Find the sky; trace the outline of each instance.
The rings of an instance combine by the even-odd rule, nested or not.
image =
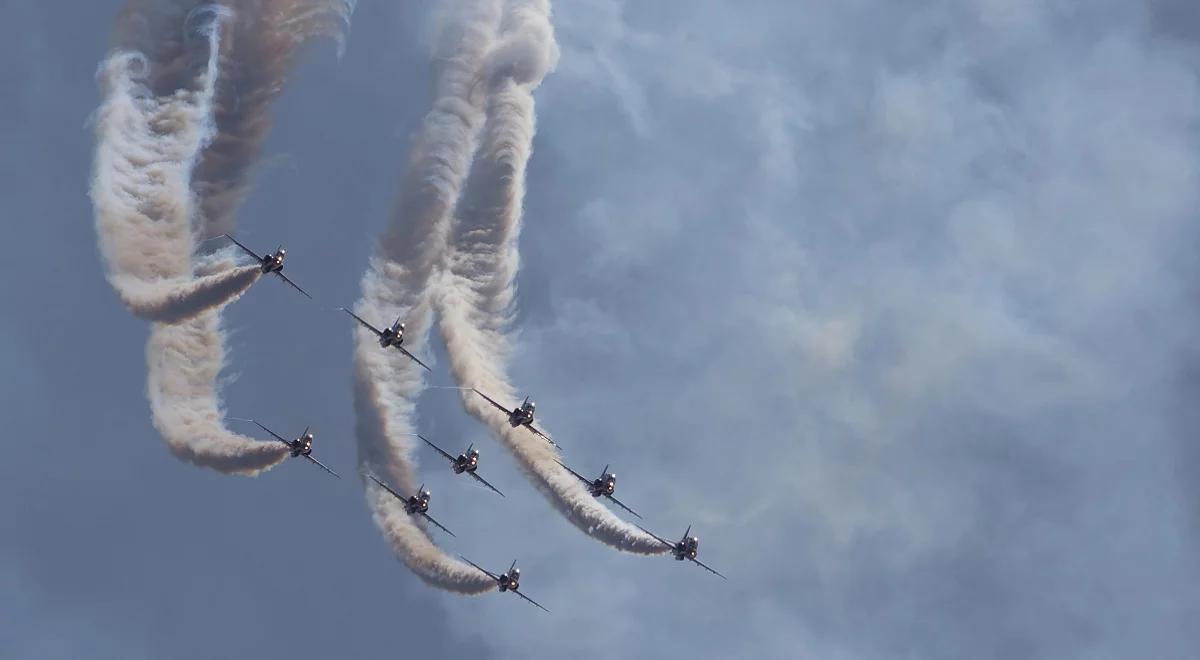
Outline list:
[[[228,477],[177,462],[151,427],[145,392],[146,323],[127,314],[104,279],[88,197],[97,68],[121,2],[1,1],[0,210],[7,227],[0,279],[0,414],[6,423],[0,479],[0,658],[529,657],[1046,658],[1189,658],[1200,643],[1200,447],[1197,243],[1200,221],[1200,14],[1191,2],[980,0],[871,2],[574,0],[553,5],[561,60],[537,92],[539,126],[528,178],[513,375],[579,472],[617,471],[618,493],[660,536],[677,537],[692,523],[702,559],[731,578],[727,582],[668,558],[623,555],[593,541],[559,517],[448,391],[429,390],[420,400],[419,428],[446,447],[481,446],[484,475],[508,495],[503,500],[454,476],[432,452],[419,453],[421,477],[435,494],[438,519],[459,534],[443,545],[497,570],[519,558],[523,590],[553,611],[549,616],[507,595],[455,596],[428,588],[397,562],[370,520],[359,485],[290,461],[256,478]],[[335,307],[353,302],[375,238],[385,226],[411,139],[429,105],[429,3],[360,0],[343,57],[328,43],[310,48],[275,107],[276,124],[240,218],[240,238],[289,248],[288,271],[317,301],[265,279],[225,312],[233,340],[223,399],[230,416],[255,416],[285,434],[313,424],[321,458],[346,473],[354,466],[351,328]]]

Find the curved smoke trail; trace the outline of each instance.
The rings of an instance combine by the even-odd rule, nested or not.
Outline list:
[[[262,0],[256,13],[242,13],[229,23],[216,60],[224,75],[217,80],[213,117],[215,132],[193,173],[192,188],[198,200],[199,233],[210,236],[234,230],[237,211],[248,187],[251,171],[271,125],[270,106],[282,90],[299,46],[314,37],[343,38],[339,27],[346,24],[354,3],[343,0]],[[224,426],[216,383],[225,360],[224,337],[215,313],[174,325],[154,325],[147,347],[150,376],[150,399],[154,423],[174,453],[183,460],[228,473],[252,475],[279,463],[289,455],[286,448],[235,433]],[[215,255],[205,262],[207,268],[217,270],[230,267]]]
[[[522,214],[526,166],[530,156],[535,123],[533,91],[558,58],[547,0],[518,0],[506,15],[503,36],[489,54],[484,76],[490,92],[482,147],[471,172],[467,200],[463,201],[451,238],[445,273],[436,300],[440,321],[439,325],[456,381],[467,387],[475,387],[509,403],[520,400],[505,374],[512,343],[507,333],[511,323],[519,256],[516,245]],[[630,552],[657,554],[666,551],[659,542],[617,517],[556,463],[558,453],[542,439],[521,428],[513,428],[505,417],[475,393],[463,391],[464,408],[487,425],[502,444],[514,454],[528,478],[567,519],[584,532],[613,547]]]
[[[154,324],[147,347],[148,375],[147,392],[154,424],[173,453],[183,460],[229,473],[254,474],[284,460],[287,448],[230,433],[222,426],[216,382],[225,356],[216,307],[234,298],[209,295],[209,291],[223,287],[196,288],[199,283],[230,280],[250,286],[261,274],[256,266],[234,267],[232,262],[208,261],[200,273],[193,272],[195,198],[191,189],[193,168],[216,131],[212,118],[219,67],[222,27],[235,17],[225,6],[192,2],[164,3],[152,8],[132,1],[118,25],[118,41],[143,47],[145,52],[119,49],[101,69],[106,95],[97,119],[98,140],[95,177],[92,190],[102,250],[110,267],[110,278],[123,298],[140,315],[174,321],[175,325]],[[199,58],[204,66],[192,81],[185,76]]]
[[[147,389],[155,426],[174,455],[187,462],[229,474],[252,476],[279,463],[289,456],[288,448],[277,442],[262,442],[228,431],[224,426],[216,382],[225,360],[218,312],[210,311],[185,323],[174,325],[159,325],[154,328],[146,349],[149,372]]]
[[[254,13],[244,12],[229,23],[217,59],[223,76],[217,80],[213,119],[216,131],[193,173],[192,188],[198,200],[199,233],[210,236],[234,230],[237,211],[248,187],[250,175],[271,125],[270,106],[282,90],[299,46],[314,37],[344,38],[339,28],[347,23],[354,4],[343,0],[262,0]],[[223,423],[216,383],[225,361],[224,337],[216,313],[174,325],[154,325],[147,347],[150,376],[150,399],[154,423],[174,453],[184,460],[227,473],[252,475],[277,464],[289,456],[286,449],[275,443],[264,443],[230,431]],[[209,269],[229,268],[216,254],[203,263]]]
[[[236,213],[249,188],[251,171],[259,156],[272,123],[270,107],[283,90],[300,46],[316,37],[336,40],[340,53],[356,0],[256,0],[256,12],[249,12],[228,26],[220,55],[221,77],[218,81],[214,115],[216,132],[193,173],[193,188],[198,198],[202,238],[211,238],[234,231],[236,224]]]
[[[257,268],[241,267],[199,278],[193,277],[190,257],[193,251],[191,173],[201,151],[213,137],[212,107],[218,70],[221,24],[231,16],[227,9],[212,4],[196,7],[184,18],[184,47],[171,62],[187,61],[189,53],[203,49],[206,59],[192,86],[181,86],[169,94],[157,95],[151,90],[162,77],[145,54],[119,48],[101,66],[99,74],[104,99],[96,115],[97,145],[91,191],[100,250],[107,267],[108,278],[125,305],[139,317],[175,323],[237,298],[260,277]]]
[[[379,323],[402,315],[406,322],[405,341],[418,349],[425,344],[430,327],[429,280],[444,248],[447,228],[468,171],[484,112],[472,95],[472,84],[478,79],[482,58],[493,39],[500,16],[499,0],[463,0],[444,3],[439,14],[433,55],[436,98],[413,147],[409,167],[400,184],[399,199],[389,227],[382,236],[362,284],[362,298],[357,307],[359,315]],[[379,474],[399,493],[414,493],[412,423],[414,400],[424,381],[419,368],[396,351],[381,349],[373,336],[360,328],[355,335],[355,398],[359,462],[362,471]],[[403,504],[367,480],[366,498],[375,522],[398,558],[425,582],[454,592],[476,594],[494,589],[494,582],[473,568],[447,555],[430,539],[422,524],[404,511]]]
[[[268,106],[281,90],[296,48],[311,36],[340,34],[336,27],[346,21],[354,3],[344,0],[262,0],[239,3],[236,15],[226,4],[193,0],[160,1],[130,0],[117,23],[115,52],[100,69],[106,98],[98,115],[97,163],[93,194],[103,254],[109,259],[111,279],[135,312],[174,324],[155,323],[147,346],[148,392],[154,423],[175,455],[186,461],[227,473],[255,474],[284,460],[288,450],[274,442],[265,443],[229,431],[223,426],[217,381],[226,358],[217,310],[260,277],[258,266],[239,267],[219,254],[193,259],[197,234],[208,233],[211,225],[229,227],[269,125]]]

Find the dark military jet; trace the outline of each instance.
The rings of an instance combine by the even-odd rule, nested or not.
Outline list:
[[[648,534],[670,549],[675,559],[679,561],[689,560],[718,576],[727,579],[726,577],[697,559],[698,544],[699,542],[698,537],[690,536],[690,524],[679,542],[672,543],[639,526],[639,529]]]
[[[442,525],[428,514],[429,502],[431,498],[431,492],[425,489],[423,485],[418,490],[416,494],[406,498],[372,475],[366,474],[369,478],[396,498],[404,503],[406,512],[411,515],[420,515],[433,524],[451,536],[455,536],[451,531]]]
[[[498,589],[502,592],[509,591],[519,596],[523,599],[549,613],[549,610],[519,591],[520,569],[515,566],[515,559],[508,571],[500,575],[494,574],[481,567],[460,555],[463,560],[470,564],[478,570],[497,582]]]
[[[427,439],[418,434],[417,436],[450,462],[453,471],[457,474],[467,474],[499,495],[504,496],[501,492],[477,474],[480,452],[473,447],[473,442],[466,451],[454,457]]]
[[[376,328],[350,310],[344,307],[340,309],[350,315],[363,326],[377,336],[380,346],[384,348],[391,347],[395,348],[428,371],[432,371],[429,367],[401,345],[404,339],[405,324],[398,317],[393,325],[382,330]]]
[[[320,467],[332,475],[341,478],[338,474],[326,466],[311,455],[314,437],[307,426],[304,431],[297,439],[289,441],[280,436],[256,420],[251,419],[231,418],[253,423],[290,448],[292,457],[303,457]]]
[[[585,484],[591,494],[595,497],[604,496],[636,517],[643,518],[638,513],[622,503],[613,496],[615,491],[616,475],[608,471],[608,464],[597,479],[590,480],[576,472],[561,462],[556,460],[561,466]]]
[[[543,438],[553,446],[559,446],[544,433],[533,426],[535,405],[527,396],[521,406],[511,410],[474,388],[472,390],[481,396],[499,410],[507,415],[509,423],[513,427],[523,426],[535,434]]]
[[[283,274],[284,260],[286,256],[286,250],[281,246],[272,254],[261,256],[251,250],[227,233],[222,235],[227,238],[260,263],[260,269],[263,274],[273,273],[277,275],[288,284],[304,295],[311,299],[313,297]]]

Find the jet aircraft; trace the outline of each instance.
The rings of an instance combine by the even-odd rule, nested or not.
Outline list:
[[[521,406],[510,410],[473,387],[472,390],[481,396],[499,410],[507,415],[509,423],[513,427],[523,426],[535,434],[541,437],[553,446],[558,447],[558,445],[544,433],[533,426],[535,405],[527,396]]]
[[[606,465],[600,476],[594,480],[590,480],[576,472],[560,461],[556,462],[586,485],[590,493],[595,497],[604,496],[636,517],[642,518],[642,516],[618,500],[614,497],[616,478],[615,474],[608,471],[608,465]]]
[[[397,499],[404,503],[406,512],[411,515],[420,515],[437,527],[451,536],[455,536],[452,532],[428,514],[429,502],[431,498],[431,492],[425,489],[423,484],[415,494],[406,498],[398,493],[373,475],[367,474],[369,478]]]
[[[639,529],[648,534],[670,549],[675,559],[679,561],[690,560],[703,568],[720,577],[727,579],[726,577],[714,569],[697,560],[698,543],[699,543],[698,537],[690,536],[690,524],[680,542],[672,543],[639,526]]]
[[[281,246],[272,254],[261,256],[242,244],[229,234],[222,234],[227,238],[260,263],[260,269],[263,274],[273,273],[277,275],[288,284],[310,299],[313,297],[283,274],[284,260],[286,256],[286,250]]]
[[[347,308],[339,308],[350,315],[359,323],[377,336],[380,346],[384,348],[394,347],[428,371],[432,371],[429,367],[401,345],[404,339],[405,324],[398,317],[393,325],[382,330],[376,328]]]
[[[499,495],[504,496],[501,492],[477,474],[480,452],[471,444],[466,451],[454,457],[427,439],[418,434],[417,436],[450,462],[455,474],[467,474]]]
[[[303,457],[320,467],[332,475],[341,478],[338,474],[326,466],[311,455],[314,437],[307,426],[304,431],[297,439],[289,441],[280,436],[256,420],[250,419],[232,418],[241,421],[254,423],[290,449],[292,457]]]
[[[500,575],[494,574],[481,567],[460,555],[460,558],[470,564],[478,570],[497,582],[498,588],[500,592],[510,591],[525,600],[544,611],[549,612],[549,610],[519,591],[520,569],[515,566],[515,559],[508,571]]]

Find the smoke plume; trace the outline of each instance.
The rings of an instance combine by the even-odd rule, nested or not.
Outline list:
[[[187,462],[226,473],[252,476],[288,458],[289,449],[279,442],[261,442],[225,429],[216,383],[225,358],[217,312],[210,311],[183,323],[172,325],[156,324],[146,349],[149,372],[147,391],[155,426],[174,455]]]
[[[236,225],[236,212],[249,189],[253,166],[257,161],[272,124],[271,106],[284,88],[300,47],[317,37],[336,40],[340,52],[356,0],[244,0],[238,3],[240,19],[230,23],[222,44],[219,60],[221,76],[218,82],[213,115],[216,132],[196,167],[192,186],[198,198],[203,238],[211,238],[233,232]]]
[[[443,3],[436,20],[434,46],[434,100],[411,152],[409,167],[401,180],[396,209],[364,277],[358,315],[378,324],[402,315],[406,322],[405,342],[415,350],[426,343],[431,321],[428,295],[430,278],[444,250],[448,226],[468,172],[483,114],[480,101],[471,91],[480,75],[483,57],[494,37],[500,17],[498,0],[467,0]],[[413,401],[423,384],[421,369],[397,351],[381,349],[374,336],[360,328],[356,332],[355,365],[356,433],[361,470],[379,475],[400,493],[414,493],[412,423]],[[380,529],[399,559],[428,584],[460,593],[482,593],[494,588],[494,582],[468,565],[449,556],[431,541],[421,522],[405,512],[402,503],[368,481],[367,502]]]
[[[196,257],[199,235],[210,236],[230,229],[270,123],[269,106],[282,88],[298,47],[312,36],[339,34],[354,4],[344,0],[255,0],[215,2],[130,0],[117,22],[113,53],[99,70],[104,100],[97,114],[97,151],[92,193],[101,248],[113,286],[135,314],[155,320],[147,347],[149,398],[154,424],[174,454],[191,463],[229,473],[254,474],[282,461],[288,450],[276,442],[263,443],[224,428],[217,380],[226,358],[218,311],[260,278],[258,266],[236,267],[223,253]]]
[[[102,65],[98,73],[104,99],[95,117],[97,143],[91,192],[101,253],[106,263],[109,281],[128,308],[142,318],[170,322],[182,320],[237,298],[259,278],[253,268],[234,269],[198,279],[191,273],[193,196],[190,188],[192,168],[213,135],[212,108],[218,71],[221,25],[231,14],[214,4],[194,8],[184,17],[183,44],[171,50],[169,69],[190,58],[198,59],[199,71],[191,83],[159,96],[152,91],[160,77],[154,64],[141,52],[118,49]]]
[[[555,63],[558,52],[549,18],[549,3],[545,0],[515,1],[504,19],[502,36],[488,55],[485,70],[489,97],[483,139],[451,237],[445,273],[436,299],[441,331],[455,378],[463,387],[475,387],[504,403],[520,400],[505,374],[512,347],[509,336],[519,258],[516,244],[521,224],[526,171],[535,130],[533,90]],[[501,443],[514,454],[527,477],[570,522],[592,537],[624,551],[652,554],[665,551],[660,543],[613,514],[557,463],[558,452],[541,438],[522,428],[513,428],[506,417],[472,391],[462,391],[465,409],[486,424]]]

